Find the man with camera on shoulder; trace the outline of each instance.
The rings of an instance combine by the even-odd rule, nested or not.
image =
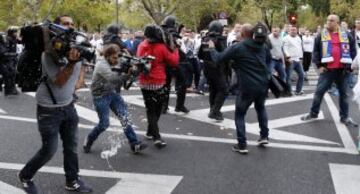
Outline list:
[[[61,67],[56,61],[54,54],[47,51],[43,52],[41,59],[42,63],[42,73],[44,78],[36,92],[38,129],[40,133],[42,141],[42,147],[25,166],[18,175],[25,191],[30,194],[37,194],[38,190],[32,179],[37,171],[49,161],[55,155],[58,145],[58,139],[59,133],[63,143],[64,167],[66,182],[65,189],[71,191],[86,193],[92,192],[92,188],[86,185],[79,177],[79,169],[77,149],[78,141],[78,125],[79,119],[74,104],[74,99],[73,95],[76,88],[80,86],[79,77],[83,69],[80,60],[80,53],[76,48],[71,48],[66,54],[67,64]],[[73,27],[73,21],[71,17],[67,16],[59,16],[53,22],[68,29]]]

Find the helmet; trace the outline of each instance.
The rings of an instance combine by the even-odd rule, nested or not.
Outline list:
[[[120,32],[121,28],[120,26],[113,24],[115,25],[111,25],[107,28],[107,32],[110,34],[118,34]]]
[[[263,23],[259,22],[254,26],[253,30],[252,28],[253,34],[253,39],[257,42],[265,42],[267,38],[268,34],[268,28]]]
[[[222,34],[223,32],[223,25],[218,21],[212,21],[209,25],[208,29],[209,33],[215,33]]]
[[[161,25],[169,28],[176,28],[177,24],[176,23],[176,17],[171,15],[169,16],[168,16],[163,20]]]

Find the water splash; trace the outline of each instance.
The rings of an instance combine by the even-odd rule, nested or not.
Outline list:
[[[119,149],[125,144],[126,144],[127,141],[122,132],[118,132],[118,133],[112,135],[107,138],[107,144],[111,145],[110,146],[110,149],[105,150],[101,152],[100,156],[101,158],[106,160],[110,169],[113,169],[112,165],[110,163],[109,159],[117,154],[118,150]]]

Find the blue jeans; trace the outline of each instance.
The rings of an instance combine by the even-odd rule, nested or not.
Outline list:
[[[292,61],[286,68],[286,74],[287,74],[286,78],[286,82],[288,85],[289,91],[292,91],[291,86],[291,77],[293,70],[295,70],[298,76],[298,79],[296,87],[296,92],[298,93],[302,91],[302,89],[304,81],[304,71],[301,63],[300,62]]]
[[[241,145],[246,145],[246,137],[245,120],[245,116],[250,106],[254,101],[255,104],[255,109],[257,113],[258,120],[260,129],[260,134],[261,138],[267,138],[269,133],[268,122],[267,111],[266,113],[265,102],[267,93],[251,93],[239,92],[241,93],[237,96],[236,103],[235,116],[235,120],[237,135],[238,144]]]
[[[57,150],[58,144],[58,139],[59,133],[63,143],[64,167],[66,179],[67,183],[77,179],[79,170],[78,161],[77,147],[78,139],[78,125],[79,119],[75,108],[73,104],[71,104],[64,107],[54,108],[50,108],[44,107],[37,105],[37,113],[38,129],[40,133],[42,141],[42,147],[35,155],[25,166],[20,173],[22,178],[28,180],[32,179],[36,172],[51,159]]]
[[[349,94],[349,90],[348,79],[349,73],[348,73],[341,69],[337,70],[329,70],[325,72],[320,74],[318,82],[316,91],[314,96],[313,103],[311,109],[311,114],[315,116],[316,115],[318,115],[323,97],[327,90],[331,87],[334,82],[338,88],[339,94],[340,116],[340,118],[344,119],[348,117],[349,107],[348,100]]]
[[[286,81],[286,74],[283,62],[281,61],[283,60],[278,60],[272,59],[272,61],[269,68],[269,73],[270,71],[272,73],[275,68],[275,70],[278,74],[279,75],[281,80]]]
[[[105,95],[101,97],[94,97],[93,101],[99,118],[99,122],[97,126],[92,130],[88,136],[88,142],[91,144],[97,139],[100,134],[106,130],[109,126],[109,114],[110,110],[117,116],[121,123],[126,137],[131,145],[139,144],[139,142],[132,126],[132,124],[129,120],[128,115],[127,105],[125,103],[123,99],[120,95],[115,93],[110,93],[112,94]]]

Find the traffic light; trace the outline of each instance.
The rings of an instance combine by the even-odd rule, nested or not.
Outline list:
[[[290,15],[289,13],[288,19],[290,24],[292,25],[296,25],[297,21],[297,14],[293,13],[291,13]]]

